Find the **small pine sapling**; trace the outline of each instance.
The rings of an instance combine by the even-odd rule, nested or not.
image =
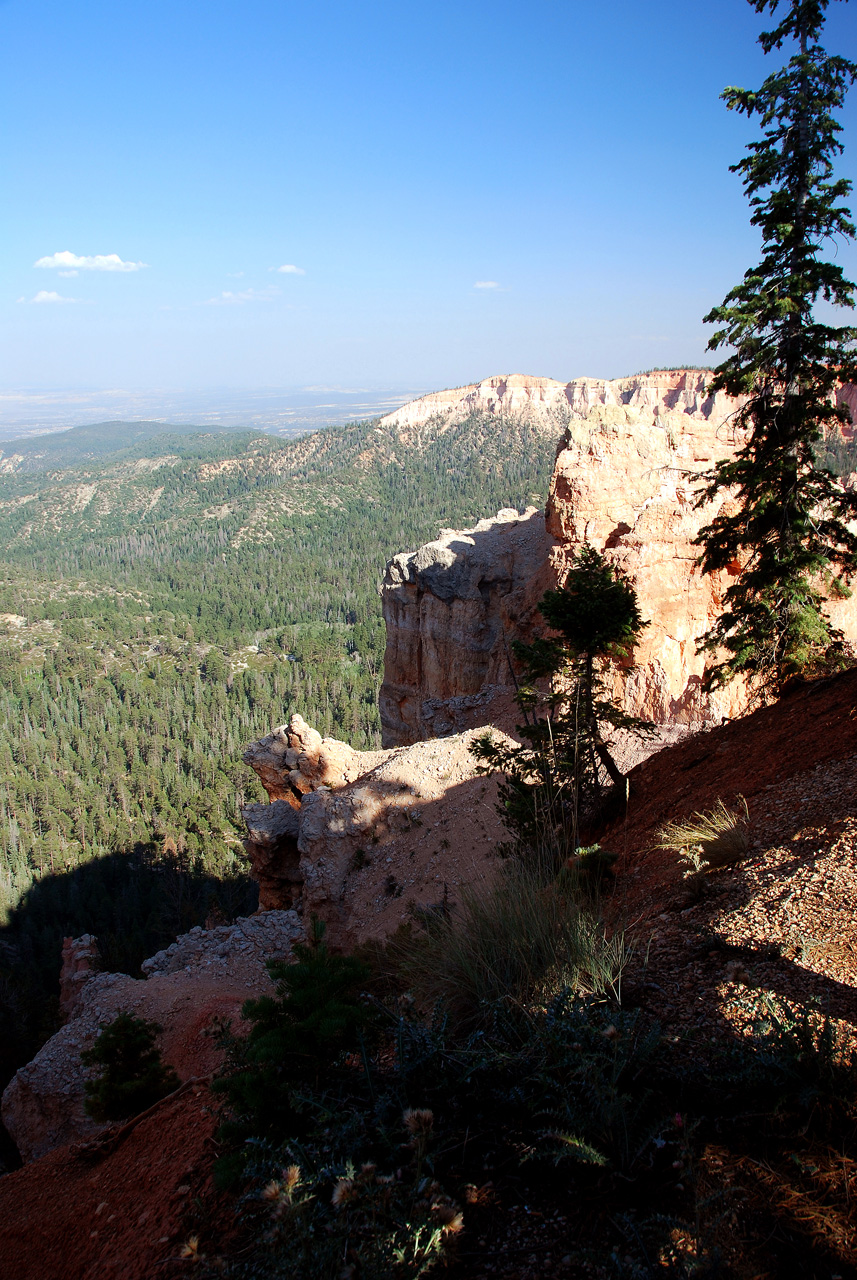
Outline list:
[[[85,1083],[85,1111],[94,1119],[101,1122],[123,1121],[137,1115],[176,1089],[180,1082],[174,1070],[162,1062],[155,1040],[162,1028],[156,1023],[122,1012],[110,1024],[101,1024],[100,1033],[91,1048],[81,1052],[81,1060],[86,1067],[100,1068],[99,1074]]]
[[[358,1032],[367,1021],[368,1013],[359,993],[369,974],[366,965],[351,956],[332,954],[324,941],[325,923],[313,918],[309,943],[294,945],[295,962],[274,961],[268,963],[268,970],[276,985],[276,996],[247,1001],[242,1015],[253,1024],[247,1043],[255,1060],[285,1062],[302,1076],[324,1069],[342,1052],[356,1045]]]
[[[227,1038],[231,1062],[227,1074],[213,1084],[215,1091],[226,1093],[236,1120],[224,1126],[223,1135],[229,1139],[268,1134],[282,1137],[294,1133],[300,1122],[293,1105],[293,1092],[304,1084],[315,1088],[322,1076],[329,1077],[344,1054],[362,1049],[371,1013],[360,992],[370,973],[367,965],[352,956],[332,954],[323,940],[326,926],[314,917],[309,942],[294,945],[295,962],[269,961],[267,967],[276,987],[276,994],[245,1002],[241,1016],[252,1025],[248,1036]]]

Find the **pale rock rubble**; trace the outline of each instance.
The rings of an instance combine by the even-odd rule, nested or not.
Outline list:
[[[222,974],[229,970],[236,959],[263,965],[268,961],[287,958],[295,941],[301,938],[303,930],[299,916],[293,911],[263,911],[254,915],[237,919],[234,923],[206,930],[198,926],[141,964],[141,970],[147,978],[156,974],[172,974],[183,971],[190,974],[211,969],[215,974]]]

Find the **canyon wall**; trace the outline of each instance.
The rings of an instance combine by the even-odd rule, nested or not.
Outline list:
[[[380,420],[379,426],[414,427],[436,419],[452,425],[474,414],[515,417],[541,424],[555,422],[563,426],[572,418],[586,417],[594,406],[624,404],[637,409],[649,408],[654,414],[675,410],[707,418],[718,413],[723,417],[735,407],[724,397],[708,398],[705,387],[710,374],[697,369],[650,372],[614,380],[581,377],[565,382],[548,378],[523,375],[494,376],[463,387],[428,394],[401,407]]]
[[[623,569],[635,587],[647,626],[626,680],[617,679],[616,693],[628,711],[663,725],[698,725],[737,715],[746,707],[746,692],[740,681],[712,694],[703,691],[707,660],[697,653],[697,643],[719,612],[730,572],[701,576],[694,539],[720,508],[724,498],[698,509],[699,473],[732,454],[742,441],[733,421],[738,403],[723,395],[708,396],[705,370],[658,371],[613,381],[583,378],[564,384],[542,379],[494,379],[438,397],[426,397],[398,411],[412,423],[442,411],[459,421],[480,404],[502,413],[521,403],[529,415],[565,415],[566,429],[559,448],[545,514],[505,512],[462,533],[445,530],[437,541],[390,561],[381,593],[388,637],[380,708],[385,746],[394,746],[488,721],[508,729],[514,724],[513,681],[507,654],[509,641],[538,634],[543,628],[536,606],[545,590],[561,582],[580,543],[589,542]],[[830,615],[851,641],[857,640],[857,602],[831,602]],[[850,405],[855,388],[846,387],[840,398]]]
[[[415,552],[399,554],[388,564],[382,589],[387,638],[384,679],[379,700],[385,746],[398,745],[508,719],[511,678],[509,639],[529,632],[536,623],[536,604],[556,579],[550,557],[555,545],[545,526],[544,514],[533,507],[521,515],[509,508],[465,531],[442,530],[439,538]]]

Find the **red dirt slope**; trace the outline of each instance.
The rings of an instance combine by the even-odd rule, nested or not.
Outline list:
[[[65,1146],[0,1179],[0,1275],[3,1280],[147,1280],[186,1274],[189,1264],[179,1259],[182,1244],[189,1234],[200,1229],[198,1199],[203,1198],[211,1208],[214,1202],[211,1184],[212,1136],[216,1123],[211,1094],[201,1085],[163,1103],[149,1118],[141,1122],[117,1148],[100,1157],[73,1146]]]
[[[632,771],[629,813],[603,833],[600,842],[620,856],[609,908],[613,923],[638,941],[637,957],[630,967],[634,998],[679,1032],[693,1028],[715,1036],[733,1034],[742,1019],[735,1006],[750,1005],[763,994],[786,1000],[815,1000],[836,1019],[849,1039],[857,1036],[857,952],[855,948],[854,903],[857,898],[857,669],[803,685],[782,701],[657,754]],[[719,798],[730,806],[740,794],[749,802],[750,856],[737,866],[707,874],[698,892],[683,879],[677,854],[656,848],[658,830],[663,824],[712,807]]]

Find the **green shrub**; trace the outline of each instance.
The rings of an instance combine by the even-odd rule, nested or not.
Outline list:
[[[432,1111],[407,1109],[401,1117],[405,1141],[400,1143],[395,1172],[381,1173],[375,1162],[346,1162],[313,1170],[311,1165],[272,1160],[270,1153],[263,1153],[247,1169],[259,1187],[247,1199],[265,1207],[266,1229],[249,1262],[234,1264],[226,1274],[256,1280],[342,1280],[342,1276],[363,1280],[410,1280],[423,1275],[441,1259],[451,1239],[463,1228],[462,1211],[427,1169],[427,1157],[433,1138],[434,1117]]]
[[[108,1024],[101,1024],[100,1033],[91,1048],[81,1052],[81,1061],[88,1067],[100,1068],[100,1074],[85,1083],[85,1107],[87,1114],[97,1121],[121,1121],[135,1116],[177,1088],[180,1082],[172,1068],[162,1063],[160,1053],[155,1044],[155,1038],[162,1028],[157,1024],[123,1012]]]
[[[331,954],[323,940],[325,925],[314,919],[309,943],[294,946],[295,962],[270,961],[267,967],[276,985],[276,995],[246,1002],[241,1013],[252,1026],[246,1038],[227,1034],[228,1065],[226,1074],[214,1083],[214,1090],[226,1094],[233,1116],[222,1128],[222,1136],[228,1139],[267,1136],[279,1141],[301,1131],[301,1118],[293,1103],[295,1090],[317,1086],[324,1079],[334,1078],[338,1062],[346,1052],[360,1050],[372,1015],[360,992],[370,970],[354,957]],[[221,1163],[221,1180],[230,1180],[242,1168],[243,1158],[238,1151],[237,1158]]]
[[[511,647],[521,669],[516,698],[526,721],[517,730],[528,745],[522,746],[484,734],[471,748],[483,771],[504,773],[499,790],[502,816],[521,852],[553,853],[557,867],[577,850],[582,827],[604,812],[609,791],[627,798],[626,779],[612,757],[609,738],[612,731],[623,730],[639,736],[649,736],[654,726],[627,714],[615,699],[614,680],[630,671],[632,652],[646,624],[640,614],[634,589],[621,570],[586,542],[576,553],[560,590],[545,593],[538,608],[554,635],[550,638],[537,637],[530,645],[514,640]]]
[[[661,1029],[638,1013],[566,990],[555,996],[544,1009],[531,1011],[525,1019],[512,1019],[500,1010],[489,1030],[477,1032],[457,1055],[461,1078],[457,1088],[467,1091],[466,1110],[471,1123],[493,1113],[510,1130],[511,1144],[528,1153],[526,1158],[562,1164],[568,1161],[599,1166],[627,1177],[650,1165],[653,1151],[666,1145],[660,1136],[672,1123],[653,1087],[656,1065],[662,1052]]]
[[[735,1002],[736,1009],[747,1018],[750,1032],[746,1044],[733,1049],[726,1064],[726,1082],[751,1097],[763,1098],[770,1113],[796,1107],[804,1111],[811,1111],[821,1124],[857,1114],[857,1051],[850,1047],[829,1016],[815,1003],[791,1005],[764,992]]]

